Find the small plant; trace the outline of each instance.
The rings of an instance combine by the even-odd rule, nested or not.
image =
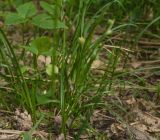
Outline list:
[[[61,123],[61,132],[66,136],[68,130],[74,126],[76,126],[80,131],[74,136],[79,140],[80,135],[89,128],[89,124],[90,118],[94,109],[105,104],[101,99],[107,93],[112,89],[112,84],[116,67],[119,61],[120,51],[114,48],[113,52],[107,54],[109,59],[105,63],[109,64],[108,65],[105,70],[104,74],[102,74],[99,80],[99,85],[97,88],[95,84],[96,76],[92,72],[91,66],[97,58],[102,50],[105,42],[113,32],[119,29],[120,27],[113,28],[114,20],[107,19],[107,22],[104,20],[108,10],[115,1],[108,2],[89,18],[86,18],[87,12],[92,5],[92,0],[78,0],[76,5],[77,9],[74,9],[75,3],[74,1],[55,0],[53,3],[49,3],[42,1],[39,2],[40,8],[40,12],[31,1],[17,7],[15,12],[7,13],[5,20],[5,25],[17,25],[21,23],[22,27],[32,24],[37,32],[34,38],[31,39],[28,43],[18,44],[20,49],[25,49],[25,53],[22,54],[26,56],[26,52],[30,52],[32,61],[28,66],[32,71],[32,75],[29,75],[23,72],[19,61],[25,61],[25,59],[21,60],[16,54],[16,50],[13,49],[14,47],[9,41],[2,28],[0,31],[0,37],[4,45],[0,50],[1,52],[1,56],[4,60],[6,75],[10,75],[10,77],[4,76],[4,77],[11,85],[13,89],[13,93],[17,96],[20,105],[26,109],[32,116],[34,123],[36,123],[37,117],[38,107],[47,106],[50,110],[57,109],[57,115],[60,111]],[[45,65],[41,71],[38,66],[38,56],[50,57],[51,63],[46,66]],[[105,30],[98,38],[94,39],[94,34],[97,26],[102,23],[105,24]],[[49,35],[48,37],[42,33],[46,31]]]

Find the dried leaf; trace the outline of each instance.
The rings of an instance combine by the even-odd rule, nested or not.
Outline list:
[[[91,68],[94,69],[101,68],[105,65],[104,62],[103,62],[100,60],[96,60],[94,61],[93,62]]]
[[[130,127],[129,129],[134,136],[135,139],[138,140],[157,140],[151,136],[147,133],[140,131],[134,128]]]
[[[16,126],[13,126],[19,128],[19,130],[25,130],[23,131],[30,130],[31,129],[33,125],[31,117],[26,110],[23,112],[22,112],[18,109],[16,109],[14,119],[15,124],[14,125]]]
[[[133,96],[127,100],[126,101],[127,104],[130,105],[137,103],[136,102],[135,98]]]
[[[141,66],[142,64],[142,63],[138,61],[135,61],[131,63],[131,66],[135,69]]]
[[[160,132],[160,118],[153,116],[150,114],[145,112],[145,113],[139,110],[136,111],[137,115],[137,118],[139,123],[138,123],[134,125],[133,126],[137,129],[144,132],[144,131],[149,132],[155,133]]]

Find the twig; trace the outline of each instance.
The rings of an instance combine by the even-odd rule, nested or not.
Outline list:
[[[19,135],[24,132],[26,131],[13,130],[0,130],[0,133],[7,134],[15,134]]]
[[[0,110],[0,113],[4,113],[13,114],[15,113],[8,111],[4,110]]]
[[[159,46],[158,47],[160,46],[160,42],[153,42],[143,41],[141,40],[136,43],[144,45]],[[134,40],[131,40],[118,37],[116,38],[114,37],[110,39],[121,41],[132,42],[134,42]]]

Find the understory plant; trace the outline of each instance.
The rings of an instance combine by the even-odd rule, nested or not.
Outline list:
[[[90,127],[89,123],[94,109],[101,106],[106,105],[102,98],[105,95],[111,90],[114,77],[114,73],[120,57],[120,50],[114,49],[105,54],[107,57],[105,64],[107,66],[104,71],[97,80],[96,74],[92,71],[91,67],[93,63],[99,56],[102,53],[104,44],[109,38],[113,31],[119,30],[119,27],[113,28],[114,20],[107,18],[107,12],[111,5],[117,1],[113,1],[106,3],[92,15],[88,15],[88,11],[92,5],[92,0],[55,0],[55,1],[48,3],[44,1],[39,2],[38,8],[31,2],[25,3],[17,7],[15,12],[8,13],[5,18],[5,27],[0,29],[0,39],[2,40],[3,44],[0,49],[0,54],[3,61],[1,63],[4,73],[0,75],[9,83],[12,88],[12,94],[17,97],[17,102],[20,106],[28,111],[31,115],[34,123],[36,123],[38,116],[39,108],[46,108],[52,111],[56,109],[56,113],[54,115],[60,115],[61,119],[61,125],[60,132],[66,136],[68,130],[74,128],[80,131],[74,136],[78,139],[80,135]],[[7,37],[7,35],[4,30],[8,26],[13,26],[22,32],[23,41],[18,44],[13,45]],[[38,58],[41,56],[51,59],[51,63],[43,65],[42,67],[38,66]],[[29,28],[32,27],[35,36],[29,37],[25,42],[25,28],[31,29]],[[104,30],[101,35],[95,38],[96,27],[102,24],[105,25]],[[29,64],[26,63],[29,58]],[[15,49],[16,46],[19,49]]]

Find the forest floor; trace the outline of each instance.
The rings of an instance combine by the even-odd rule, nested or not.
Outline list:
[[[117,71],[123,71],[128,70],[132,74],[122,77],[121,76],[122,80],[132,82],[132,85],[130,84],[124,86],[120,85],[113,85],[116,90],[114,94],[107,95],[104,99],[106,103],[106,107],[102,109],[97,108],[94,112],[91,118],[91,125],[96,133],[95,137],[94,135],[89,136],[84,134],[81,138],[87,140],[91,139],[96,139],[96,134],[102,135],[102,140],[105,139],[106,134],[111,140],[126,140],[130,139],[141,140],[159,140],[160,138],[160,84],[160,71],[158,67],[160,64],[160,52],[159,48],[160,44],[159,40],[147,39],[144,38],[140,40],[136,46],[133,46],[133,53],[128,55],[129,61],[125,62],[125,66],[123,68],[122,63],[117,69]],[[0,109],[0,140],[5,139],[17,139],[22,132],[22,130],[28,129],[32,124],[30,117],[26,112],[21,112],[21,109],[18,109],[14,112]],[[43,139],[47,139],[49,133],[47,130],[48,126],[41,124],[41,127],[33,134],[40,137]],[[56,136],[56,129],[60,126],[58,121],[52,133],[57,140],[63,139],[60,134]],[[117,42],[124,41],[124,37],[120,35],[116,35],[111,38],[111,40]],[[98,62],[97,60],[93,67],[103,67],[103,55]],[[72,132],[77,130],[70,130],[70,133],[68,135],[68,139],[72,139]],[[132,44],[131,40],[127,40],[124,44],[126,46]],[[0,80],[1,86],[6,83]],[[12,39],[17,38],[17,36],[11,36]]]

